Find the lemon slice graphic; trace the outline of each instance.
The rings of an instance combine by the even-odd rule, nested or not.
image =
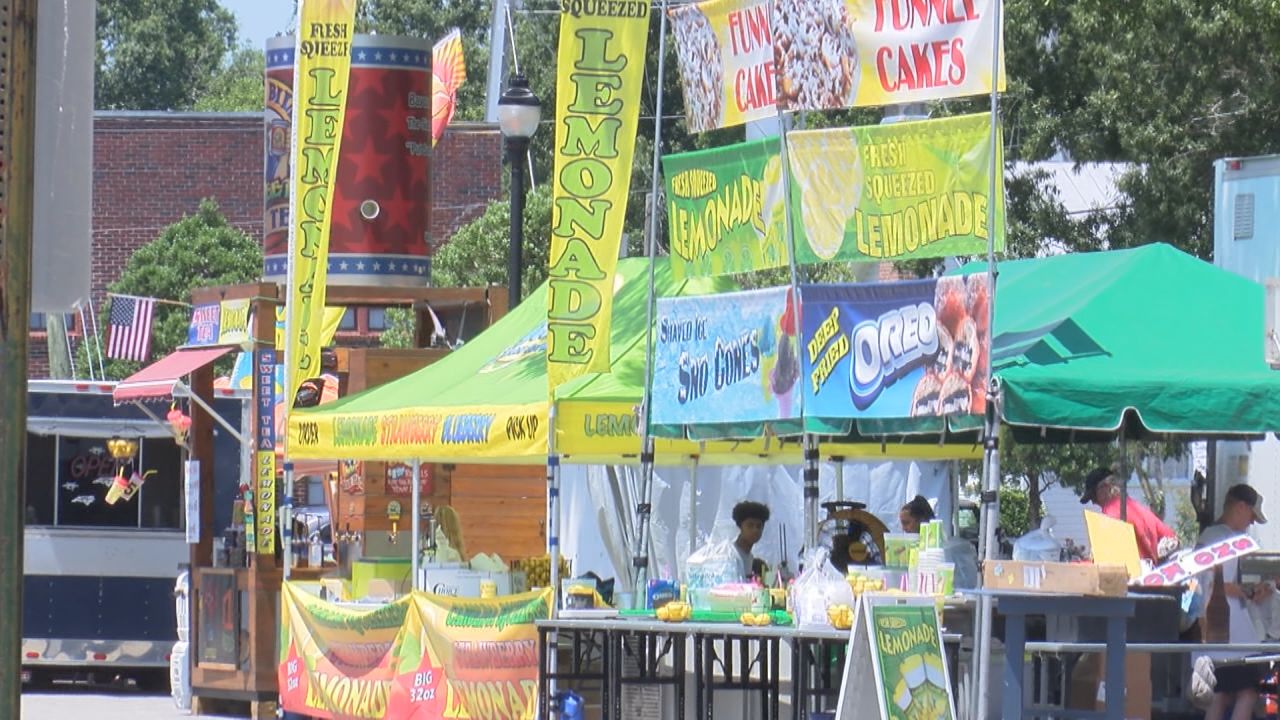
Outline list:
[[[823,260],[832,260],[843,246],[845,226],[858,206],[862,193],[864,174],[856,140],[846,128],[792,133],[787,137],[792,180],[801,193],[801,219],[807,241],[814,254]]]

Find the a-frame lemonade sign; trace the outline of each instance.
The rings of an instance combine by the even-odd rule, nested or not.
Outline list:
[[[936,602],[931,598],[897,598],[889,596],[865,595],[859,600],[849,642],[841,693],[838,701],[836,716],[839,720],[878,718],[889,720],[955,720],[951,681],[945,656]]]

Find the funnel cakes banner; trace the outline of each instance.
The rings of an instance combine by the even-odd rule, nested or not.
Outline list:
[[[788,288],[782,287],[709,296],[659,299],[653,386],[654,421],[660,424],[680,424],[772,421],[797,418],[800,413],[797,314]]]
[[[987,273],[914,281],[872,284],[804,286],[800,292],[804,309],[801,353],[806,415],[831,418],[898,418],[982,413],[985,409],[985,389],[988,377],[990,287]]]
[[[711,0],[679,6],[669,11],[676,46],[689,130],[696,132],[737,125],[773,115],[777,110],[794,111],[910,103],[989,93],[994,79],[1004,91],[1003,52],[998,70],[991,67],[993,43],[1001,41],[993,11],[995,0]]]

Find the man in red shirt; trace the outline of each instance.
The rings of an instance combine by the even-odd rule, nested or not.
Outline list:
[[[1154,565],[1177,549],[1179,542],[1174,531],[1145,506],[1128,496],[1124,520],[1134,527],[1140,558],[1147,560]],[[1114,519],[1121,519],[1121,490],[1111,470],[1107,468],[1096,468],[1087,477],[1081,499],[1082,504],[1095,503],[1103,514]]]

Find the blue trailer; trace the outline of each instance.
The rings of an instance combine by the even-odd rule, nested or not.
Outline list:
[[[131,671],[167,670],[170,652],[176,639],[175,580],[190,557],[184,529],[183,452],[166,425],[132,404],[114,406],[111,383],[76,381],[31,381],[28,396],[22,665],[27,676],[34,672],[105,679]],[[241,453],[238,441],[221,427],[215,428],[215,517],[221,526],[228,524],[239,478]],[[119,466],[105,448],[112,438],[135,440],[139,451],[127,471],[154,471],[134,496],[108,505],[105,495]],[[248,393],[225,393],[213,403],[214,410],[233,426],[241,427],[248,406]]]

